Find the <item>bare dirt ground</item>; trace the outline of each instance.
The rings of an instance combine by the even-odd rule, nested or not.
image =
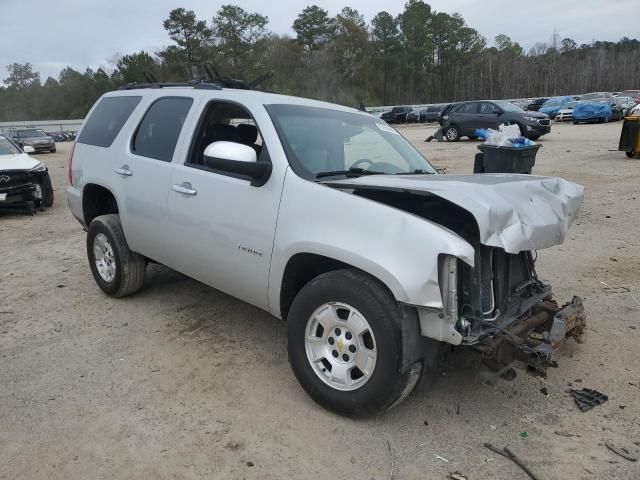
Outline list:
[[[67,144],[61,144],[57,154],[38,156],[52,171],[56,197],[54,208],[34,216],[0,215],[0,479],[189,479],[193,478],[238,479],[444,479],[457,470],[474,479],[524,479],[528,477],[510,461],[483,448],[483,441],[512,448],[541,479],[640,479],[640,462],[631,463],[606,449],[608,442],[640,454],[640,376],[638,372],[640,323],[640,160],[629,160],[616,149],[621,123],[602,125],[554,125],[552,133],[543,139],[534,173],[562,176],[586,186],[585,203],[565,245],[539,252],[539,275],[553,284],[558,298],[567,301],[575,294],[584,297],[590,324],[585,344],[569,344],[559,368],[552,370],[546,383],[521,373],[515,381],[488,384],[482,370],[460,361],[441,371],[431,390],[416,392],[394,411],[377,418],[355,422],[327,412],[312,402],[296,382],[287,363],[284,324],[267,314],[161,266],[150,266],[144,290],[131,298],[116,300],[104,296],[94,283],[85,256],[84,233],[68,211],[65,196]],[[477,142],[422,143],[435,127],[413,126],[399,128],[433,163],[451,173],[471,173]],[[608,402],[582,414],[566,392],[570,385],[597,389],[610,397]],[[573,437],[556,435],[556,431],[569,432]],[[539,392],[546,385],[549,397]]]

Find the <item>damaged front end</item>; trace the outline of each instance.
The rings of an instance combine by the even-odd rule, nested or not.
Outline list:
[[[585,316],[581,299],[577,297],[561,308],[554,300],[551,286],[540,281],[536,273],[533,252],[562,243],[571,224],[575,218],[583,199],[583,187],[558,178],[500,174],[494,175],[475,175],[371,176],[330,182],[332,186],[426,219],[456,233],[475,250],[473,266],[451,255],[440,254],[438,277],[442,305],[441,309],[417,306],[422,336],[456,345],[468,346],[480,352],[485,364],[499,372],[506,372],[514,362],[522,363],[544,375],[548,366],[555,366],[555,355],[565,338],[572,337],[579,341],[585,329]]]
[[[586,324],[586,319],[581,299],[576,297],[561,308],[553,298],[551,286],[537,279],[533,255],[529,252],[510,254],[499,248],[476,245],[476,262],[473,268],[456,259],[456,299],[449,298],[453,290],[442,292],[447,304],[457,303],[459,313],[454,327],[462,336],[460,344],[470,346],[481,353],[484,363],[493,370],[500,372],[507,371],[516,361],[545,376],[547,368],[556,366],[557,353],[565,338],[572,337],[580,343]],[[451,283],[450,277],[445,283]]]

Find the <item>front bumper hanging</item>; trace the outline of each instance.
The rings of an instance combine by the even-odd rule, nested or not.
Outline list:
[[[484,363],[494,370],[503,371],[517,361],[525,364],[539,374],[545,376],[548,368],[557,366],[558,352],[566,339],[570,337],[581,343],[586,326],[586,316],[581,298],[575,296],[572,301],[560,308],[554,300],[543,300],[536,305],[528,317],[515,321],[503,329],[497,331],[488,343],[482,343],[475,346],[482,354]]]

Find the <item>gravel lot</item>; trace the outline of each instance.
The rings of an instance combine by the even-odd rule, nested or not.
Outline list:
[[[483,441],[512,448],[541,479],[640,479],[640,462],[631,463],[608,450],[604,443],[612,443],[640,456],[640,377],[638,373],[640,322],[640,160],[630,160],[616,150],[621,122],[602,125],[553,125],[553,133],[543,138],[535,173],[565,177],[586,186],[586,201],[565,245],[539,252],[538,275],[554,284],[557,297],[564,302],[574,294],[584,297],[590,326],[584,345],[569,344],[559,365],[544,383],[522,373],[512,382],[500,380],[488,385],[486,374],[464,355],[452,355],[431,389],[415,392],[404,404],[383,417],[361,421],[347,420],[324,411],[306,396],[287,365],[284,324],[265,313],[163,267],[150,266],[143,292],[121,301],[105,297],[94,283],[85,256],[85,234],[67,210],[65,192],[68,144],[59,144],[57,154],[37,156],[51,168],[56,197],[53,209],[32,216],[0,215],[0,479],[204,478],[259,479],[444,479],[457,470],[472,479],[528,479],[516,465],[484,448]],[[436,165],[454,173],[471,172],[477,142],[424,143],[434,126],[410,126],[399,128]],[[597,389],[610,397],[607,403],[582,414],[565,391],[571,386]],[[555,431],[569,432],[573,437],[556,435]],[[546,385],[549,397],[539,391]]]

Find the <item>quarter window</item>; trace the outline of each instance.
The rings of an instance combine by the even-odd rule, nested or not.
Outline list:
[[[102,99],[88,118],[76,142],[106,148],[110,146],[120,130],[140,101],[141,96],[119,96],[115,97],[107,97]]]
[[[137,155],[152,158],[163,161],[171,162],[178,139],[187,115],[193,102],[192,98],[176,97],[160,98],[150,106],[137,129],[132,141],[131,150]]]

